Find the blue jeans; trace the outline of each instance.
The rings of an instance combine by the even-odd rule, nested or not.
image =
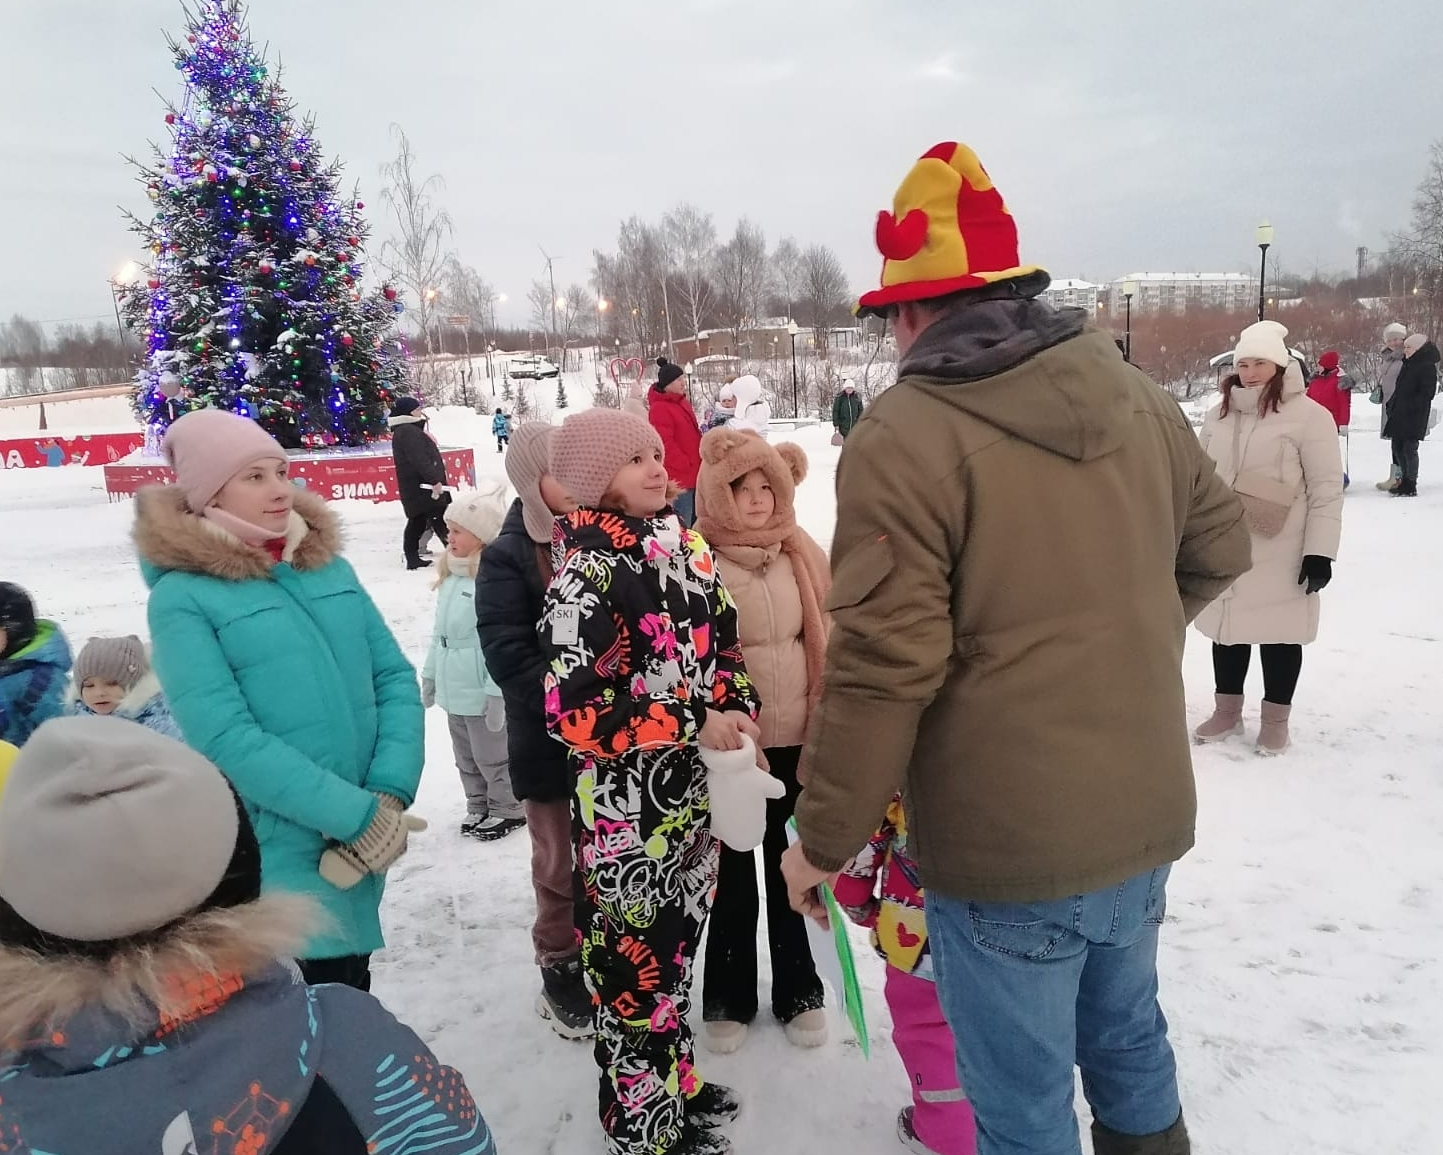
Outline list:
[[[1125,1136],[1149,1135],[1170,1129],[1181,1115],[1175,1064],[1157,994],[1156,952],[1170,867],[1162,867],[1102,891],[1039,903],[974,903],[926,893],[926,918],[941,1002],[955,1037],[960,1078],[976,1114],[979,1155],[1081,1155],[1074,1102],[1073,1064],[1081,1068],[1084,1092],[1098,1123]]]
[[[686,490],[679,493],[673,503],[673,509],[686,527],[691,527],[695,520],[695,490]]]

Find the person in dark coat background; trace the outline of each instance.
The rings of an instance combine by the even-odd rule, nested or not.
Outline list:
[[[864,403],[856,391],[854,382],[850,379],[844,381],[842,390],[834,400],[832,419],[836,432],[845,439],[861,418],[864,408]]]
[[[1420,443],[1427,437],[1432,401],[1437,391],[1440,354],[1438,346],[1421,333],[1408,336],[1403,346],[1404,358],[1393,393],[1386,406],[1383,435],[1392,441],[1394,465],[1402,479],[1393,491],[1394,496],[1416,497]]]
[[[403,538],[403,547],[408,571],[432,565],[428,558],[423,559],[420,552],[421,538],[428,528],[445,544],[449,541],[443,514],[452,499],[444,489],[447,480],[444,462],[438,445],[426,431],[427,420],[417,399],[407,397],[397,402],[389,419],[396,476],[401,504],[407,518]]]
[[[680,491],[673,503],[673,508],[686,526],[690,526],[695,518],[695,487],[701,460],[700,449],[701,431],[687,393],[687,383],[683,368],[663,357],[658,359],[658,379],[651,393],[647,418],[662,440],[669,477]]]
[[[505,706],[509,764],[513,793],[524,804],[532,851],[532,878],[536,901],[533,946],[543,985],[535,1007],[561,1037],[576,1039],[592,1036],[592,1000],[582,977],[576,903],[579,892],[572,851],[571,801],[576,777],[568,767],[566,749],[548,735],[542,687],[547,665],[536,626],[541,616],[546,587],[552,576],[549,550],[556,516],[576,507],[548,471],[552,425],[531,421],[515,428],[504,462],[508,477],[518,494],[496,539],[483,551],[476,582],[477,628],[487,669],[501,687]]]

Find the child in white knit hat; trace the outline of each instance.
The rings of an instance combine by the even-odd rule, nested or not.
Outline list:
[[[455,758],[467,799],[467,814],[460,833],[484,841],[498,840],[526,825],[523,804],[517,800],[511,786],[502,689],[487,669],[477,628],[476,579],[482,552],[499,534],[507,511],[504,483],[482,481],[483,488],[457,497],[445,512],[450,541],[437,570],[438,603],[432,641],[422,672],[422,700],[426,708],[437,704],[446,712]]]
[[[183,740],[157,678],[153,673],[145,645],[137,635],[113,638],[92,637],[77,656],[73,669],[71,714],[77,715],[111,716],[135,722],[167,737]]]

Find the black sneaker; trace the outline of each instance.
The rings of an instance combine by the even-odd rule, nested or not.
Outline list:
[[[472,837],[478,837],[483,824],[487,821],[487,815],[468,815],[460,825],[460,832],[463,836]]]
[[[408,560],[406,567],[408,571],[412,571],[425,568],[431,567],[433,564],[432,560],[419,558]]]
[[[593,1000],[582,976],[579,959],[574,958],[553,966],[541,968],[543,990],[538,997],[536,1008],[539,1014],[550,1022],[557,1035],[570,1040],[583,1040],[594,1036]]]
[[[667,1155],[731,1155],[734,1149],[730,1141],[718,1132],[696,1124],[690,1119],[684,1119],[681,1136],[678,1142],[669,1149]]]
[[[724,1085],[707,1082],[697,1094],[687,1099],[684,1104],[684,1115],[687,1121],[708,1127],[714,1127],[737,1119],[741,1109],[741,1102],[734,1090]]]
[[[503,819],[492,816],[487,818],[478,828],[473,836],[481,841],[493,841],[501,839],[513,832],[526,826],[525,818]]]

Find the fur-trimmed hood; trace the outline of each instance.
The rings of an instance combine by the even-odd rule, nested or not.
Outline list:
[[[160,682],[154,671],[150,670],[145,673],[130,691],[126,693],[117,705],[114,713],[129,717],[136,715],[150,703],[152,699],[162,692]],[[67,692],[67,704],[73,708],[74,712],[92,714],[96,713],[84,703],[81,694],[82,686],[79,680],[73,680]]]
[[[696,484],[696,519],[698,529],[711,544],[736,544],[766,547],[778,544],[795,531],[795,488],[807,477],[808,459],[800,446],[786,441],[773,446],[755,431],[725,426],[708,432],[701,441],[702,464]],[[770,522],[761,530],[749,530],[743,525],[731,485],[757,468],[763,472],[772,488],[776,508]]]
[[[309,899],[274,894],[238,907],[215,909],[187,918],[166,934],[105,959],[43,955],[0,945],[0,1050],[37,1050],[31,1040],[45,1036],[42,1048],[53,1063],[66,1068],[66,1055],[78,1048],[94,1059],[94,1046],[125,1046],[155,1032],[163,1020],[187,1013],[197,977],[234,975],[245,979],[298,952],[323,916]]]
[[[252,547],[189,510],[183,492],[177,485],[143,487],[136,496],[136,520],[132,534],[151,585],[160,573],[174,570],[208,575],[231,581],[270,578],[273,564],[269,554]],[[339,554],[342,542],[339,520],[322,497],[298,488],[287,533],[286,559],[298,571],[320,570]]]

